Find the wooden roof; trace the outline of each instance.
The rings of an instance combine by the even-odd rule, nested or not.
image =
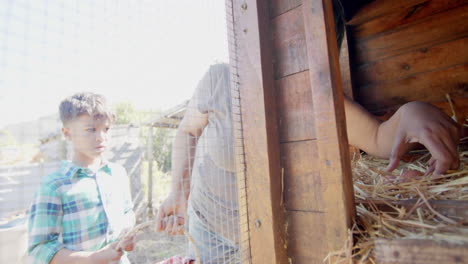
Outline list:
[[[147,124],[149,126],[164,128],[177,128],[184,115],[189,101],[187,100],[182,103],[162,113]]]

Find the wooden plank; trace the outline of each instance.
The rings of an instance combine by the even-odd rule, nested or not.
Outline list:
[[[455,94],[449,94],[452,102],[453,110],[452,108],[448,102],[449,101],[431,102],[431,103],[446,113],[447,115],[452,116],[455,114],[456,119],[459,124],[462,125],[466,123],[466,119],[468,119],[468,96],[462,96]],[[468,92],[468,86],[465,86],[464,90],[461,91],[466,92]]]
[[[360,87],[357,97],[359,102],[367,109],[373,111],[381,109],[389,108],[396,105],[400,105],[412,101],[419,100],[431,102],[434,101],[446,101],[446,94],[452,93],[464,96],[468,96],[468,64],[463,64],[441,70],[417,75],[401,80],[363,87]]]
[[[342,43],[339,53],[339,60],[341,77],[343,90],[344,93],[348,98],[353,99],[353,90],[351,78],[350,64],[349,51],[348,46],[347,33],[345,32]]]
[[[386,0],[376,0],[364,6],[358,10],[351,20],[346,23],[352,25],[356,25],[364,23],[370,20],[378,17],[383,16],[396,11],[397,10],[403,10],[408,8],[428,1],[426,0],[394,0],[390,1]]]
[[[317,244],[327,240],[326,233],[321,231],[326,230],[326,222],[323,221],[323,212],[318,212],[287,211],[288,235],[288,254],[290,261],[287,263],[302,264],[323,264],[323,258],[329,253],[323,247],[317,248]]]
[[[468,5],[464,5],[436,15],[426,17],[426,18],[395,31],[393,31],[360,41],[359,39],[356,44],[356,63],[360,65],[401,54],[409,51],[464,37],[468,35],[468,23],[465,22],[468,20]]]
[[[284,210],[281,205],[281,178],[278,129],[276,109],[275,90],[272,63],[272,54],[267,0],[235,0],[233,6],[235,18],[238,14],[238,20],[234,22],[238,64],[239,86],[246,168],[247,209],[251,252],[251,263],[271,263],[276,264],[287,263],[285,233],[285,221]]]
[[[403,239],[389,240],[379,239],[375,241],[375,258],[377,263],[382,264],[429,264],[452,263],[468,263],[468,245],[464,245],[445,243],[439,243],[428,239],[424,240],[420,239]]]
[[[468,224],[468,201],[460,200],[428,200],[428,201],[432,208],[443,215],[463,224]],[[379,210],[383,211],[387,211],[394,212],[395,210],[390,205],[396,206],[403,207],[409,210],[413,209],[416,204],[419,201],[415,199],[410,199],[406,200],[400,200],[396,201],[388,200],[356,200],[356,204],[375,205]],[[418,207],[422,208],[426,208],[426,204],[422,203]]]
[[[272,20],[272,38],[274,50],[274,57],[275,79],[279,79],[285,76],[300,72],[306,70],[308,67],[307,54],[305,41],[304,24],[301,12],[301,7],[297,7],[279,16]]]
[[[345,34],[339,52],[339,57],[340,71],[342,82],[342,86],[344,95],[348,98],[354,100],[354,94],[351,76],[350,62],[348,42],[347,38],[347,34],[345,30]],[[349,150],[351,159],[357,159],[359,156],[360,150],[355,147],[350,145]]]
[[[310,250],[317,250],[320,255],[324,246],[330,251],[340,250],[347,239],[348,229],[351,225],[354,214],[354,201],[351,171],[345,120],[344,105],[344,100],[338,60],[338,52],[335,31],[334,33],[333,10],[331,0],[321,1],[305,0],[302,5],[305,26],[308,63],[309,67],[310,81],[314,106],[314,114],[317,139],[318,155],[321,185],[323,196],[323,205],[326,210],[321,219],[327,224],[323,231],[326,235],[326,240],[314,243]],[[351,258],[345,260],[351,263]]]
[[[302,0],[272,0],[271,3],[271,8],[270,12],[271,18],[277,17],[278,16],[299,6],[302,4]]]
[[[376,62],[364,65],[357,69],[356,81],[359,86],[363,86],[383,82],[393,81],[397,79],[407,78],[413,75],[445,68],[456,65],[468,62],[468,37],[463,38],[433,46],[416,50],[386,59],[380,60]]]
[[[279,125],[280,141],[285,142],[303,140],[315,139],[315,130],[313,114],[313,104],[311,94],[309,77],[308,72],[302,72],[288,76],[276,81],[277,91],[278,96],[277,97],[279,120],[280,126]]]
[[[283,193],[285,201],[285,208],[288,210],[313,211],[324,211],[324,204],[321,187],[321,180],[318,167],[318,161],[317,144],[316,140],[308,140],[299,142],[285,143],[281,145],[281,159],[284,170],[284,188]]]
[[[420,3],[417,1],[415,5],[407,6],[406,8],[395,10],[391,13],[388,13],[383,16],[380,16],[365,23],[350,27],[352,32],[353,37],[360,40],[364,38],[373,36],[380,33],[391,30],[395,30],[401,27],[418,20],[453,8],[468,3],[468,0],[433,0],[431,1],[425,1]]]

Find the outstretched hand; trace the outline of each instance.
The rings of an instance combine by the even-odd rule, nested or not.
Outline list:
[[[172,235],[183,234],[186,215],[187,205],[187,200],[185,195],[172,192],[164,201],[159,208],[156,218],[156,231],[159,232],[165,231],[168,234]]]
[[[117,246],[118,242],[114,242],[114,243],[109,244],[102,248],[94,252],[93,253],[91,261],[92,263],[103,264],[108,264],[119,263],[120,260],[123,255],[123,251],[121,249],[117,249]]]
[[[450,169],[457,169],[459,165],[459,158],[457,148],[460,138],[460,128],[451,118],[435,107],[427,103],[419,102],[410,102],[401,107],[389,121],[394,118],[398,119],[396,131],[390,156],[390,162],[387,168],[388,172],[394,170],[398,165],[401,157],[409,150],[412,143],[419,143],[423,145],[428,149],[432,156],[428,164],[426,175],[432,173],[437,176],[444,173]]]

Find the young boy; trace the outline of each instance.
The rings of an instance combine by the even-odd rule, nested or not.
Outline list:
[[[72,161],[64,161],[60,169],[44,178],[31,208],[29,219],[29,233],[28,252],[34,263],[130,263],[122,251],[133,251],[133,238],[124,239],[117,248],[118,237],[134,225],[135,220],[126,171],[122,166],[103,160],[103,154],[108,144],[109,132],[114,116],[110,110],[103,96],[91,93],[79,93],[63,100],[59,106],[61,120],[63,124],[62,132],[66,139],[71,142],[73,151]]]

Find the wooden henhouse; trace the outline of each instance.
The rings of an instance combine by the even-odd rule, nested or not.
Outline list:
[[[430,102],[451,114],[450,109],[456,109],[459,116],[465,118],[468,111],[468,0],[342,0],[346,35],[340,51],[337,44],[332,0],[226,0],[229,39],[234,112],[237,119],[236,141],[238,148],[239,189],[243,262],[256,264],[323,263],[328,253],[342,249],[346,243],[352,241],[349,231],[355,219],[355,208],[349,149],[345,127],[344,95],[352,97],[369,111],[383,118],[404,103],[416,100]],[[449,246],[429,244],[424,241],[408,244],[404,241],[388,241],[392,254],[379,263],[468,263],[468,245],[451,251]],[[351,263],[351,256],[345,256],[327,261]],[[451,98],[452,108],[446,100],[448,94]]]

